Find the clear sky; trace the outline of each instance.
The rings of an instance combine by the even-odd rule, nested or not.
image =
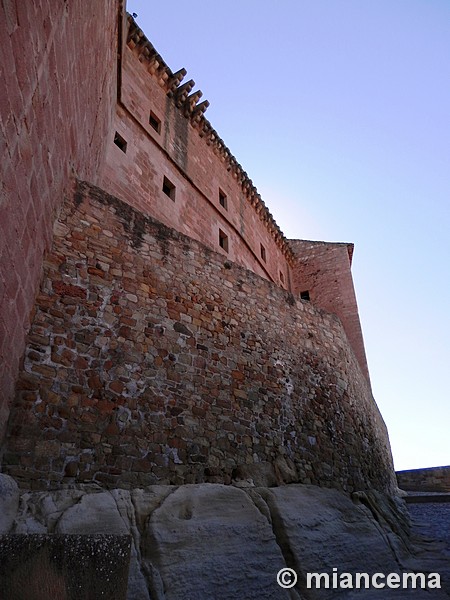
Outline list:
[[[180,0],[167,0],[156,5],[146,0],[128,0],[127,11],[138,13],[137,22],[173,71],[184,67],[210,103],[206,116],[255,184],[286,237],[355,243],[353,272],[374,394],[388,427],[396,470],[450,464],[450,397],[447,379],[450,369],[450,81],[448,66],[450,57],[450,4],[449,0],[233,0],[195,4]]]

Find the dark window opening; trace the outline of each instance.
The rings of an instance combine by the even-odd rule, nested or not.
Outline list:
[[[168,178],[164,176],[163,183],[162,191],[170,198],[175,201],[175,186]]]
[[[159,134],[161,130],[161,121],[151,110],[149,119],[149,123],[154,130]]]
[[[280,271],[279,274],[280,281],[283,285],[284,284],[284,280],[285,281],[283,272]]]
[[[125,153],[126,153],[127,145],[127,143],[123,137],[117,132],[115,132],[114,140],[114,144],[115,144]]]
[[[310,301],[310,296],[309,291],[302,291],[300,294],[300,298],[303,300]]]
[[[219,189],[219,202],[222,207],[226,210],[227,210],[227,198],[226,194],[224,194],[222,190]]]
[[[266,262],[266,251],[265,247],[261,244],[260,245],[260,254],[263,261]]]
[[[219,230],[219,246],[227,252],[228,252],[229,245],[228,244],[228,237],[220,228]]]

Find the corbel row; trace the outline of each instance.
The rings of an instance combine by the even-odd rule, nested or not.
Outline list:
[[[174,76],[165,62],[135,22],[131,15],[127,15],[128,22],[127,45],[137,56],[139,61],[146,64],[147,69],[150,74],[157,79],[158,83],[163,87],[169,85],[178,85],[178,82],[174,83],[172,80]]]
[[[186,69],[182,68],[172,75],[169,79],[167,83],[167,96],[172,97],[177,89],[178,89],[181,82],[183,80],[187,73]]]
[[[226,165],[226,169],[241,187],[249,202],[266,226],[285,256],[290,262],[294,258],[288,242],[276,223],[272,215],[268,210],[265,204],[252,181],[206,118],[202,118],[198,123],[197,127],[200,137],[205,138],[206,144],[211,147],[215,153]]]
[[[191,123],[195,126],[200,122],[205,112],[209,105],[209,101],[206,100],[200,103],[199,101],[203,94],[201,90],[190,93],[196,83],[192,80],[189,80],[172,91],[170,95],[174,100],[177,107],[182,110],[185,117],[190,119]]]
[[[275,221],[250,178],[206,118],[204,114],[209,105],[208,100],[198,103],[203,94],[200,90],[192,92],[196,82],[191,80],[181,83],[187,73],[185,68],[173,73],[145,36],[132,17],[128,14],[128,27],[127,46],[136,53],[140,62],[146,62],[148,71],[165,90],[168,97],[173,98],[175,104],[191,122],[208,146],[212,146],[213,151],[225,164],[227,170],[238,183],[246,197],[267,228],[289,263],[293,264],[294,256],[287,240]]]
[[[183,84],[180,84],[188,72],[183,68],[173,74],[169,68],[139,27],[131,15],[127,15],[128,24],[127,45],[137,56],[140,62],[147,63],[147,69],[150,74],[157,79],[158,83],[165,89],[167,96],[173,98],[176,106],[182,110],[185,117],[190,119],[194,126],[199,124],[210,103],[206,100],[200,103],[198,102],[202,95],[200,89],[190,94],[195,84],[194,80],[190,80]]]
[[[252,181],[206,118],[202,118],[198,124],[197,128],[201,137],[205,138],[206,144],[211,147],[215,153],[226,165],[226,169],[241,187],[247,199],[267,228],[277,244],[291,265],[293,264],[294,257],[288,241],[276,223],[257,190]]]

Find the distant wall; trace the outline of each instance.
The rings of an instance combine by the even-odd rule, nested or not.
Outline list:
[[[95,481],[106,486],[138,486],[155,483],[230,482],[232,477],[250,477],[266,483],[297,481],[350,490],[368,488],[389,489],[395,482],[386,428],[338,318],[307,303],[296,301],[292,295],[257,275],[227,261],[220,254],[146,216],[99,189],[82,183],[74,198],[67,199],[55,228],[53,246],[44,261],[45,272],[36,306],[9,426],[3,470],[30,487],[41,488],[72,481]]]
[[[357,303],[351,271],[351,264],[354,244],[321,242],[298,240],[289,240],[296,258],[292,274],[292,284],[294,293],[299,295],[303,292],[308,292],[312,304],[338,316],[341,320],[342,324],[362,370],[368,381],[370,381]]]
[[[248,190],[248,179],[240,180],[241,171],[237,167],[232,169],[220,150],[224,147],[204,134],[194,114],[186,109],[189,100],[180,103],[177,95],[172,93],[167,82],[168,72],[155,72],[155,64],[142,54],[142,48],[125,46],[123,50],[121,82],[121,99],[115,117],[115,130],[127,144],[125,152],[113,143],[115,131],[110,135],[107,161],[102,180],[102,188],[167,225],[200,241],[214,250],[285,288],[289,289],[289,265],[276,239],[282,237],[267,220],[267,210],[260,205],[252,205],[251,194]],[[163,191],[164,176],[175,186],[173,198],[168,197]],[[222,249],[219,244],[219,229],[227,236],[227,249]],[[149,122],[151,113],[160,123],[157,131]],[[225,196],[226,208],[220,204],[219,191]]]
[[[0,315],[0,440],[4,432],[19,362],[23,352],[26,332],[37,286],[41,275],[43,252],[50,249],[53,221],[64,196],[72,192],[72,178],[74,174],[95,182],[105,154],[105,145],[109,138],[115,94],[117,13],[120,3],[114,0],[87,2],[76,0],[62,2],[6,0],[0,4]]]
[[[406,491],[435,492],[450,492],[450,466],[400,471],[396,473],[398,484],[400,488]]]

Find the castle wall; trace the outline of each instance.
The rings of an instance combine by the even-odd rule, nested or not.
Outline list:
[[[305,302],[296,301],[292,295],[254,273],[224,259],[222,255],[146,216],[89,184],[81,184],[74,198],[67,199],[54,229],[53,247],[44,260],[44,273],[9,426],[3,470],[30,487],[42,488],[72,481],[95,481],[105,486],[140,486],[153,483],[230,482],[232,477],[249,477],[266,484],[295,481],[352,490],[367,488],[390,489],[395,483],[386,429],[339,319]]]
[[[62,2],[8,0],[0,4],[0,186],[0,440],[6,424],[19,362],[24,350],[25,336],[37,286],[41,275],[43,253],[50,248],[54,218],[64,196],[71,193],[73,173],[95,182],[104,157],[105,145],[111,124],[115,93],[116,33],[118,2],[112,0],[88,2],[77,0]]]
[[[450,466],[439,467],[398,471],[396,474],[399,488],[407,491],[424,492],[439,492],[450,493]]]
[[[370,381],[355,291],[351,271],[351,265],[353,249],[353,244],[321,242],[298,240],[289,240],[296,259],[292,274],[293,292],[298,295],[308,292],[311,303],[339,317],[362,370],[368,381]]]
[[[184,106],[176,106],[177,96],[168,97],[166,85],[162,86],[157,76],[149,74],[148,60],[139,60],[136,52],[125,46],[123,50],[121,100],[117,107],[115,129],[127,144],[126,153],[113,143],[114,132],[110,137],[107,163],[102,180],[102,187],[145,213],[153,216],[167,225],[194,238],[227,257],[285,288],[289,287],[289,268],[287,260],[269,227],[251,203],[241,181],[229,168],[229,164],[217,151],[216,145],[199,133],[198,124],[192,120],[191,113],[185,113]],[[167,177],[175,187],[173,200],[163,192],[163,177]],[[219,246],[219,229],[227,236],[227,251]],[[150,112],[160,121],[159,131],[155,130],[149,122]],[[219,203],[219,189],[226,197],[226,209]],[[264,259],[260,246],[264,247]]]

